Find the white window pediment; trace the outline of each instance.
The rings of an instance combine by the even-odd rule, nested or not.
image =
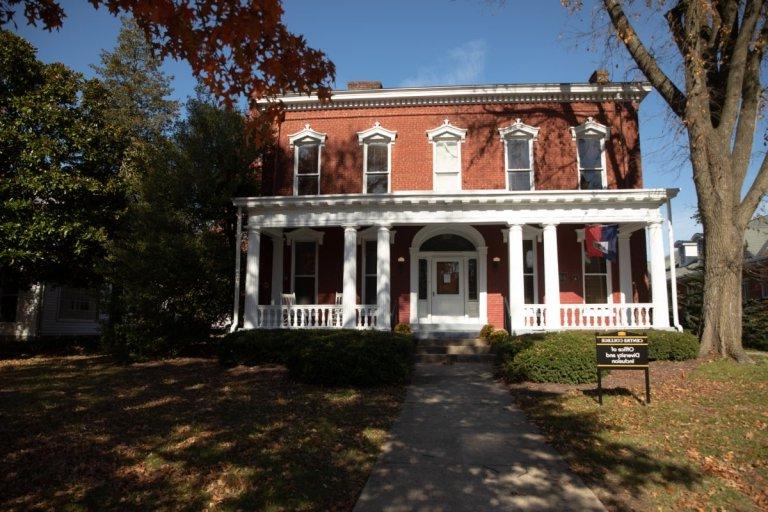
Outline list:
[[[516,121],[507,127],[499,128],[500,139],[503,141],[510,138],[525,138],[533,140],[537,139],[539,128],[528,125],[522,122],[519,117]]]
[[[377,120],[373,127],[357,133],[359,142],[360,145],[373,142],[386,143],[394,144],[397,132],[383,128]]]
[[[299,228],[285,234],[286,245],[290,245],[296,241],[313,241],[318,243],[318,245],[322,245],[325,232],[303,227],[303,228]]]
[[[571,128],[572,139],[591,137],[598,138],[608,138],[611,130],[606,126],[594,121],[593,117],[588,117],[586,121],[580,125]]]
[[[358,231],[357,238],[357,242],[359,246],[363,241],[372,241],[377,240],[379,226],[374,225],[362,230]],[[389,240],[391,245],[394,244],[396,232],[396,230],[390,230],[390,235]]]
[[[461,129],[451,124],[448,119],[445,119],[442,125],[436,128],[427,131],[428,141],[433,142],[440,140],[458,140],[463,142],[466,138],[467,129]]]
[[[302,144],[309,144],[314,143],[324,145],[326,138],[326,134],[313,130],[308,123],[304,128],[298,132],[288,135],[289,143],[291,147]]]

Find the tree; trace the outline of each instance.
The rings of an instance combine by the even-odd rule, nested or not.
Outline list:
[[[131,14],[161,58],[169,56],[175,59],[189,61],[193,74],[229,107],[244,95],[252,104],[261,98],[273,98],[287,91],[309,94],[316,92],[322,97],[328,97],[335,72],[334,66],[321,51],[309,47],[303,37],[289,32],[282,21],[283,9],[279,0],[248,1],[238,0],[198,0],[191,2],[184,0],[89,0],[94,7],[104,6],[112,15]],[[45,30],[59,29],[66,14],[57,0],[0,0],[0,25],[14,22],[14,17],[19,5],[23,5],[27,24],[41,23]]]
[[[21,38],[0,29],[0,269],[22,282],[50,280],[61,283],[84,284],[98,279],[93,267],[105,256],[105,245],[114,229],[124,202],[118,172],[124,148],[123,135],[120,126],[112,124],[107,113],[109,96],[97,80],[89,80],[60,64],[44,64],[37,60],[35,49]]]
[[[663,12],[683,76],[680,84],[671,73],[665,72],[657,54],[639,35],[627,8],[631,3],[618,0],[602,0],[602,8],[607,15],[616,36],[641,71],[663,98],[673,114],[679,118],[685,129],[704,236],[705,275],[701,356],[713,354],[742,361],[749,360],[742,347],[742,312],[741,289],[745,229],[768,190],[768,158],[764,153],[759,161],[753,162],[753,149],[763,92],[761,74],[768,35],[767,5],[762,0],[687,0],[644,2],[651,15]],[[562,0],[566,6],[580,8],[582,0]],[[753,180],[746,180],[752,163],[758,168]]]

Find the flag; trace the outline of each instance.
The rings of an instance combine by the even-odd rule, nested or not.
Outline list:
[[[591,258],[593,257],[604,258],[610,261],[615,261],[617,257],[617,247],[618,225],[587,225],[585,228],[585,243],[587,256]]]

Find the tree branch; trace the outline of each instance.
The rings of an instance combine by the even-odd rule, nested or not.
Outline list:
[[[744,198],[738,207],[739,219],[743,226],[747,224],[751,219],[755,211],[768,191],[768,152],[764,156],[757,175]]]
[[[684,94],[661,69],[656,60],[641,41],[624,12],[618,0],[603,0],[603,3],[620,40],[622,41],[642,72],[662,96],[675,114],[682,118],[685,112],[686,98]]]

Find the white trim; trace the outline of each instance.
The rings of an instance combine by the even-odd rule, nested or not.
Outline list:
[[[293,241],[306,242],[310,242],[314,243],[315,251],[314,297],[311,304],[317,304],[318,296],[319,266],[319,244],[316,240],[308,239],[299,239]],[[296,244],[291,244],[291,293],[296,294],[295,283],[296,274],[295,267],[295,261],[296,257],[295,253],[296,249]],[[307,275],[302,274],[305,278]]]
[[[517,118],[515,123],[503,128],[499,128],[500,139],[503,144],[505,180],[505,189],[510,191],[510,173],[517,172],[529,172],[529,190],[535,190],[535,180],[533,142],[537,140],[539,129],[535,127],[522,123],[521,119]],[[529,167],[526,169],[511,169],[509,164],[508,153],[508,146],[509,142],[515,140],[522,140],[528,142],[529,162]]]
[[[294,149],[293,168],[293,196],[299,196],[299,176],[317,176],[317,188],[316,195],[320,194],[321,175],[322,165],[322,150],[324,146],[326,138],[326,134],[311,129],[310,125],[306,124],[304,129],[288,136],[289,142],[289,146]],[[302,147],[317,146],[317,173],[299,175],[298,171],[299,161],[299,153]]]
[[[318,245],[322,245],[325,233],[326,232],[304,227],[299,228],[285,234],[285,240],[287,245],[292,245],[293,242],[298,241],[314,241],[318,243]]]
[[[288,94],[271,99],[262,100],[258,103],[265,106],[272,102],[280,102],[286,110],[308,110],[399,106],[484,104],[503,103],[598,101],[641,101],[653,89],[648,82],[624,82],[603,85],[588,83],[501,84],[489,85],[423,87],[368,90],[340,90],[332,92],[330,101],[320,100],[317,95]]]
[[[443,120],[443,124],[433,129],[427,130],[426,133],[429,141],[433,142],[437,139],[441,138],[459,140],[463,142],[466,138],[467,129],[459,128],[451,124],[447,118]]]
[[[293,147],[298,144],[307,143],[317,143],[324,146],[327,135],[326,133],[319,132],[312,129],[309,124],[305,124],[305,127],[299,131],[288,135],[289,143],[290,147]]]
[[[426,131],[428,140],[432,145],[432,159],[433,169],[432,173],[433,181],[433,190],[438,190],[438,178],[441,177],[441,182],[450,175],[457,183],[450,192],[462,190],[462,143],[465,142],[467,129],[458,128],[450,123],[446,118],[441,126]],[[437,153],[439,145],[447,143],[455,143],[457,151],[456,161],[458,169],[452,170],[438,169],[437,164]]]
[[[387,189],[386,193],[390,193],[392,185],[392,149],[396,136],[396,131],[388,130],[382,127],[377,120],[372,128],[359,132],[357,132],[359,143],[363,148],[363,172],[362,193],[367,194],[367,179],[369,174],[375,174],[377,175],[386,174],[387,178]],[[387,149],[387,169],[385,173],[378,172],[376,173],[369,173],[368,168],[368,150],[370,145],[386,145]]]
[[[411,247],[419,251],[422,244],[433,237],[444,234],[458,235],[470,241],[476,248],[481,247],[485,247],[486,243],[484,238],[480,231],[468,224],[457,224],[453,225],[434,225],[426,226],[419,230],[414,236],[411,243]]]
[[[606,126],[594,121],[593,117],[588,117],[586,121],[579,125],[571,128],[572,139],[575,143],[577,166],[577,176],[579,189],[581,186],[581,174],[582,170],[589,171],[599,170],[596,168],[588,168],[582,169],[578,145],[578,139],[592,139],[599,140],[600,144],[601,158],[601,182],[603,190],[607,188],[607,180],[606,157],[605,142],[610,136],[610,129]]]
[[[378,225],[373,225],[368,228],[358,231],[358,245],[361,245],[362,241],[367,240],[376,240],[378,232]],[[396,230],[392,229],[390,232],[390,243],[394,245],[395,234],[396,236]]]
[[[379,121],[376,121],[373,127],[363,131],[357,132],[359,144],[362,145],[371,139],[376,142],[381,142],[386,141],[394,144],[397,133],[396,131],[389,130],[382,127]]]

